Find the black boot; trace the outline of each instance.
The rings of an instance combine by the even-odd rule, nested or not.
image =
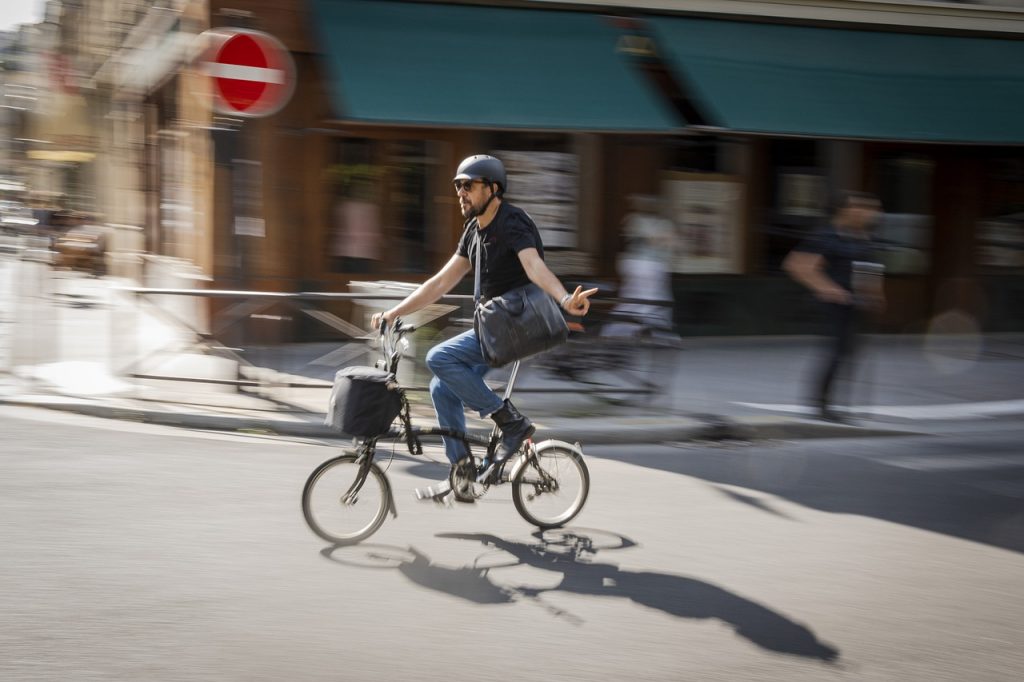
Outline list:
[[[491,418],[498,426],[501,431],[502,437],[494,456],[494,461],[498,463],[503,462],[519,450],[523,442],[532,436],[536,430],[531,421],[519,412],[511,402],[506,399],[502,408],[492,414]]]
[[[501,439],[491,460],[483,472],[477,481],[494,482],[497,472],[505,461],[519,450],[523,442],[532,436],[536,429],[530,420],[520,413],[510,401],[506,399],[502,408],[491,414],[491,418],[498,426],[501,432]]]

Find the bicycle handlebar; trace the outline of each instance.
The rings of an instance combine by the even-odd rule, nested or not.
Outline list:
[[[396,318],[394,323],[389,330],[387,320],[381,319],[379,331],[382,336],[389,334],[394,337],[400,338],[406,334],[416,331],[416,327],[409,324],[403,324],[401,318]]]
[[[400,318],[396,318],[393,323],[389,326],[386,320],[382,319],[379,328],[381,345],[383,353],[383,360],[389,371],[396,372],[398,362],[401,356],[399,349],[399,344],[403,336],[416,330],[413,325],[403,324]]]

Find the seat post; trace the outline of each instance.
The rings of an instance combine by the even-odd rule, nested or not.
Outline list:
[[[516,360],[513,365],[509,379],[506,386],[503,398],[507,400],[510,399],[513,392],[514,386],[520,366],[520,361]]]

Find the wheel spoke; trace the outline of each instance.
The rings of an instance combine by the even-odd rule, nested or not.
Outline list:
[[[566,523],[578,514],[586,500],[589,490],[589,474],[582,458],[568,447],[550,447],[541,451],[518,472],[513,482],[513,499],[520,514],[528,521],[543,528],[555,527]]]
[[[389,486],[383,473],[373,464],[364,465],[352,455],[345,455],[324,463],[312,473],[304,489],[302,502],[304,515],[311,529],[321,537],[337,544],[352,544],[368,537],[379,528],[387,512],[390,501]],[[338,490],[347,491],[339,496]]]

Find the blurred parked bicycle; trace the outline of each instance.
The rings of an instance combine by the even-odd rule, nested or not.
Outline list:
[[[577,321],[570,321],[570,336],[567,343],[539,357],[532,365],[550,376],[579,383],[582,391],[611,404],[652,408],[662,402],[671,392],[676,370],[675,354],[681,348],[681,340],[673,331],[664,310],[671,302],[645,301],[619,301],[609,309],[604,303],[615,293],[611,286],[598,284],[601,289],[585,325]]]

